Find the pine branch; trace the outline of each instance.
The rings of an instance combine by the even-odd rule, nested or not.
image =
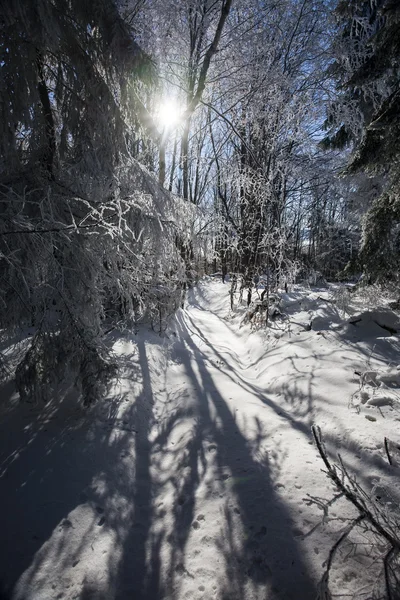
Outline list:
[[[213,40],[206,52],[200,72],[197,88],[195,93],[191,101],[184,114],[184,119],[189,119],[200,101],[205,88],[206,80],[207,75],[211,61],[217,50],[225,22],[229,14],[232,3],[233,0],[223,0],[223,3],[219,20]]]
[[[15,230],[0,232],[0,236],[14,235],[35,234],[54,233],[58,233],[68,231],[74,231],[82,229],[87,229],[95,227],[99,225],[100,221],[92,224],[82,225],[70,225],[65,227],[57,228],[40,229],[20,230]]]

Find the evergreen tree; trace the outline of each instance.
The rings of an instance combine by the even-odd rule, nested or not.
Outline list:
[[[147,312],[162,317],[161,303],[173,304],[179,295],[181,259],[175,246],[176,220],[168,197],[157,198],[158,189],[147,172],[135,160],[144,139],[138,121],[143,119],[144,104],[139,100],[140,90],[154,79],[154,65],[134,40],[131,29],[121,17],[113,0],[16,0],[12,3],[3,0],[0,10],[0,119],[3,129],[0,139],[0,302],[3,307],[0,317],[0,327],[7,338],[16,329],[25,332],[25,352],[16,369],[17,385],[21,398],[45,398],[54,384],[69,373],[80,384],[85,404],[96,399],[112,370],[110,353],[103,341],[103,331],[117,322],[124,323]],[[159,291],[167,271],[170,278],[169,290]],[[26,327],[31,328],[32,337],[26,339]]]
[[[1,90],[0,118],[4,128],[0,141],[0,153],[3,177],[22,169],[35,167],[54,178],[59,161],[77,162],[84,160],[86,169],[111,172],[125,146],[126,124],[131,123],[134,112],[132,87],[151,67],[151,63],[134,40],[130,29],[120,16],[113,0],[80,1],[18,0],[12,3],[3,0],[1,8],[0,38]]]
[[[326,126],[330,130],[322,145],[326,147],[342,147],[347,144],[353,144],[353,154],[347,169],[349,173],[365,171],[372,175],[384,175],[387,183],[383,194],[374,201],[365,219],[363,237],[359,263],[369,276],[378,280],[386,279],[398,281],[399,275],[398,271],[400,244],[399,232],[400,214],[399,194],[400,190],[400,4],[392,0],[377,0],[373,2],[362,0],[353,0],[349,2],[340,2],[336,10],[337,26],[335,48],[337,59],[331,68],[340,92],[338,100],[332,104]]]

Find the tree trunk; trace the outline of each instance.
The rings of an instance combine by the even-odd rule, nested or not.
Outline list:
[[[45,128],[46,146],[42,158],[42,163],[48,175],[53,179],[54,177],[54,165],[56,154],[56,140],[54,120],[48,90],[45,79],[44,70],[44,62],[41,54],[37,49],[36,54],[36,64],[38,72],[38,87],[37,87],[45,123]]]
[[[189,160],[188,156],[189,144],[190,120],[190,116],[186,121],[182,137],[181,149],[182,171],[183,186],[182,193],[184,199],[187,200],[189,199]]]
[[[175,168],[176,164],[177,144],[177,137],[175,134],[175,136],[172,159],[171,169],[169,183],[169,191],[172,192],[173,188],[173,183]]]
[[[159,183],[161,187],[165,187],[164,186],[166,171],[166,160],[165,156],[166,144],[166,138],[164,134],[160,142],[159,151],[159,178],[158,176]]]

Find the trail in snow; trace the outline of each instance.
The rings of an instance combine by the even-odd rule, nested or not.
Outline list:
[[[382,470],[391,476],[383,457],[383,432],[377,429],[378,423],[365,419],[376,407],[365,407],[358,413],[349,409],[349,402],[358,385],[353,370],[362,368],[373,342],[352,341],[331,331],[304,331],[304,326],[271,339],[239,327],[239,317],[228,318],[228,288],[214,281],[196,286],[185,309],[178,312],[163,343],[158,336],[148,334],[114,341],[125,367],[124,376],[94,412],[86,416],[74,402],[74,395],[62,394],[45,408],[18,406],[14,393],[4,402],[0,428],[0,508],[3,543],[0,565],[0,580],[13,600],[90,600],[181,600],[185,599],[262,600],[315,599],[324,562],[345,518],[353,514],[345,501],[333,510],[333,524],[321,525],[322,512],[308,496],[330,498],[334,495],[311,440],[310,426],[315,420],[321,425],[331,448],[339,447],[350,468],[365,485],[373,486]],[[332,573],[331,582],[335,589],[363,599],[356,576],[364,568],[363,585],[372,587],[375,574],[366,555],[355,565],[348,562]],[[376,369],[398,353],[397,340],[373,339]],[[394,438],[394,418],[387,420],[385,433]],[[391,407],[385,407],[387,416],[399,414]],[[298,308],[297,319],[304,316]]]

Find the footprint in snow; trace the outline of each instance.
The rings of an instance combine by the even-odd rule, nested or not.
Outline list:
[[[201,527],[200,522],[205,521],[205,517],[203,514],[199,514],[197,517],[197,519],[192,523],[192,527],[195,529],[199,529]]]
[[[257,554],[252,560],[249,567],[247,571],[248,576],[257,581],[263,582],[267,576],[271,575],[271,570],[263,556]]]
[[[73,523],[68,519],[66,518],[61,521],[59,531],[60,531],[63,529],[69,529],[74,528]]]
[[[295,538],[303,538],[304,536],[304,532],[300,529],[296,527],[294,528],[293,529],[293,534]]]
[[[285,489],[285,485],[281,483],[277,483],[274,487],[276,489]]]
[[[256,538],[261,538],[265,536],[267,532],[267,528],[264,526],[262,526],[258,532],[255,535]]]
[[[184,563],[180,563],[175,567],[175,571],[178,575],[182,575],[184,574],[186,570],[183,564]]]

